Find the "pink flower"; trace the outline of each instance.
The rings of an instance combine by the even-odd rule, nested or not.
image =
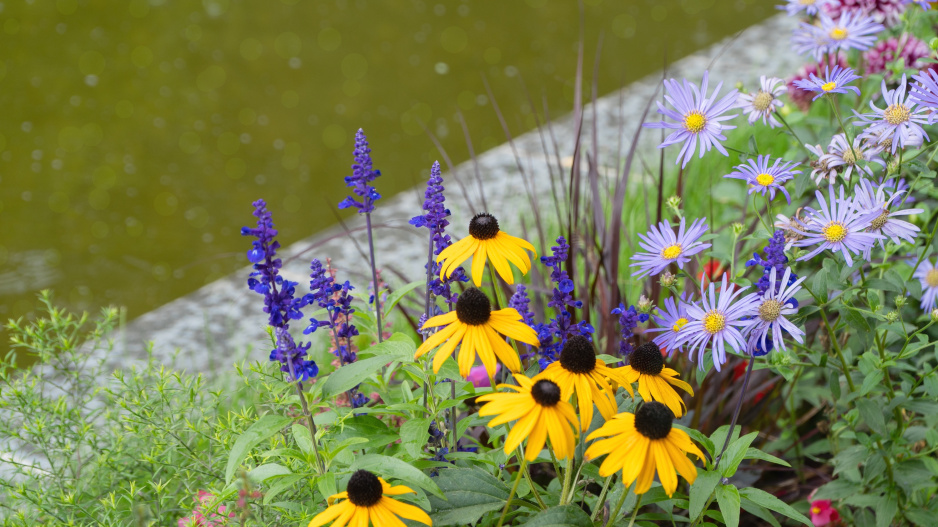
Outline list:
[[[224,525],[224,517],[212,512],[207,518],[203,513],[202,509],[206,504],[211,502],[214,497],[211,493],[203,490],[199,490],[194,500],[198,503],[191,516],[185,517],[178,520],[178,527],[219,527]],[[226,506],[219,506],[217,509],[218,513],[224,514],[226,510]],[[230,513],[227,518],[235,518],[235,513]]]
[[[831,506],[831,500],[815,500],[811,501],[810,514],[810,518],[813,524],[818,527],[832,525],[839,523],[840,519],[839,512]]]
[[[886,71],[887,66],[898,58],[902,58],[907,68],[920,69],[929,65],[921,60],[930,57],[931,51],[927,44],[908,34],[903,34],[899,38],[891,37],[879,42],[864,54],[864,59],[866,63],[867,73],[878,73]],[[887,77],[891,76],[891,71]]]
[[[469,375],[467,376],[467,380],[471,382],[475,388],[484,387],[491,387],[490,381],[484,366],[476,366],[471,368]],[[496,370],[495,375],[497,375],[500,370],[500,364],[496,364]]]
[[[825,10],[830,17],[837,20],[843,12],[860,12],[872,17],[877,22],[881,23],[887,27],[892,27],[898,23],[902,14],[906,8],[906,4],[905,0],[837,0],[825,5]]]

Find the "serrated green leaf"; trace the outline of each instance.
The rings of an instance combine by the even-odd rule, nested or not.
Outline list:
[[[696,479],[690,489],[690,494],[689,517],[693,519],[699,517],[715,489],[721,478],[720,474],[716,472],[704,471],[699,471]]]
[[[571,505],[563,505],[549,508],[540,512],[522,525],[526,527],[593,527],[593,523],[587,513],[577,506]]]
[[[384,478],[395,478],[411,485],[415,485],[440,498],[444,498],[444,494],[436,483],[426,474],[404,461],[393,457],[376,454],[370,454],[357,458],[349,469],[353,472],[359,469],[366,469]]]
[[[474,524],[485,514],[503,507],[508,497],[509,489],[504,483],[490,474],[478,469],[452,468],[441,470],[435,479],[446,497],[444,501],[433,496],[429,497],[432,508],[431,517],[435,526],[457,525],[461,526]]]
[[[773,495],[760,489],[752,487],[748,487],[739,490],[740,496],[771,511],[778,513],[809,526],[813,526],[813,524],[809,519],[799,512]]]
[[[736,487],[732,485],[719,485],[716,489],[716,498],[725,521],[726,527],[738,527],[740,515],[740,496]]]
[[[226,484],[230,484],[236,470],[254,447],[263,441],[269,438],[291,423],[293,419],[273,414],[266,414],[259,419],[240,435],[230,451],[226,471]]]

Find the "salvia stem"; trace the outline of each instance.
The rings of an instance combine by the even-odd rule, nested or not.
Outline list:
[[[307,419],[308,427],[310,431],[312,444],[316,461],[316,470],[321,474],[324,472],[325,468],[319,453],[317,443],[317,431],[313,417],[310,412],[308,406],[304,393],[302,382],[297,381],[296,384],[297,392],[300,400],[303,413]],[[289,366],[291,378],[295,379],[295,374],[292,360],[287,361]]]
[[[497,525],[497,527],[502,527],[503,524],[512,500],[515,495],[522,476],[526,472],[527,459],[521,454],[521,463],[508,497]]]
[[[745,396],[746,392],[753,369],[755,358],[750,356],[748,365],[736,404],[727,435],[719,455],[714,459],[714,468],[717,468],[723,455],[727,449],[732,438],[734,429],[741,409],[742,401]]]
[[[366,225],[368,238],[370,261],[372,273],[374,293],[374,299],[376,316],[377,338],[379,343],[383,341],[383,330],[381,308],[379,284],[378,280],[373,239],[372,224],[371,225],[370,211],[366,215]]]

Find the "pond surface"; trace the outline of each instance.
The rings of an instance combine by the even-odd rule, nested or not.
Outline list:
[[[541,112],[544,97],[554,118],[567,113],[572,106],[579,12],[575,0],[395,1],[269,0],[8,0],[0,3],[0,306],[0,319],[30,315],[38,289],[53,288],[59,302],[73,309],[94,310],[108,304],[126,306],[130,319],[247,265],[240,226],[252,224],[251,201],[266,198],[285,246],[336,222],[331,208],[347,194],[342,177],[349,173],[354,132],[361,126],[370,139],[381,194],[388,196],[424,181],[438,152],[422,128],[421,122],[439,138],[455,164],[469,157],[458,114],[463,115],[477,153],[506,141],[482,82],[486,77],[514,135],[535,127],[522,78]],[[602,94],[661,68],[666,53],[671,61],[772,15],[775,3],[762,0],[585,0],[586,82],[590,81],[597,40],[604,42],[597,86]]]

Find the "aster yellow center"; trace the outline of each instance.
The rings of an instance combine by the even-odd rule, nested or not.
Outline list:
[[[716,310],[712,310],[706,314],[703,320],[703,329],[711,334],[715,334],[726,328],[726,316]]]
[[[850,165],[855,165],[857,159],[855,154],[852,149],[848,148],[848,149],[844,150],[841,157],[845,164]]]
[[[802,5],[811,5],[815,4],[815,1],[817,0],[799,0],[799,3]]]
[[[761,320],[768,322],[774,322],[781,314],[782,304],[776,300],[772,299],[768,299],[761,304],[759,308],[759,316]]]
[[[688,324],[688,319],[682,317],[675,321],[675,323],[672,327],[672,331],[676,332],[680,331],[684,326]]]
[[[890,125],[898,125],[910,120],[911,113],[908,107],[902,104],[893,104],[886,108],[883,113],[884,118]]]
[[[682,248],[680,244],[675,244],[664,248],[661,252],[661,256],[666,259],[674,259],[681,255],[682,251]]]
[[[847,228],[840,222],[833,221],[823,228],[822,233],[825,239],[830,242],[839,242],[845,239],[848,232]]]
[[[928,286],[932,288],[938,287],[938,268],[933,268],[926,273],[925,280]]]
[[[775,179],[771,174],[764,173],[757,175],[756,180],[757,183],[762,186],[767,186],[773,183]]]
[[[847,237],[847,227],[838,221],[832,221],[821,231],[824,236],[824,239],[830,242],[836,242],[843,241],[843,239]]]
[[[828,92],[834,90],[837,86],[836,82],[831,81],[826,83],[821,86],[821,89],[826,92]]]
[[[881,214],[877,218],[872,221],[871,226],[872,230],[879,230],[885,225],[889,218],[889,214],[888,210],[883,210]]]
[[[684,126],[687,131],[695,134],[700,132],[706,127],[706,118],[703,114],[696,110],[694,110],[685,115],[684,120]]]
[[[846,28],[840,27],[834,27],[830,32],[830,37],[835,40],[843,40],[847,37],[848,33]]]
[[[775,97],[770,93],[760,90],[753,98],[753,106],[757,111],[763,112],[769,109]]]

